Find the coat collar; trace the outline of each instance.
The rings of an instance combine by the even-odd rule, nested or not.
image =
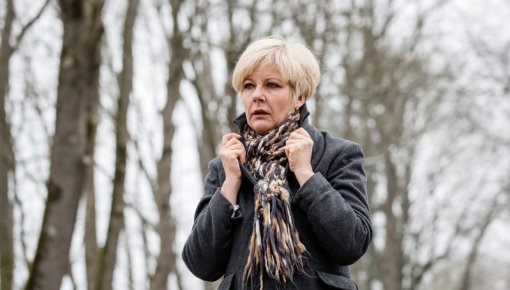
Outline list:
[[[314,172],[321,159],[323,155],[325,150],[325,146],[324,139],[320,131],[311,125],[308,120],[310,113],[305,102],[300,108],[300,115],[299,126],[305,129],[310,135],[314,143],[312,151],[312,159],[311,161]],[[244,140],[243,134],[243,130],[247,124],[246,114],[242,113],[232,121],[239,129],[239,133],[241,136],[241,140]],[[257,182],[255,178],[254,178],[244,165],[240,163],[240,167],[243,174],[254,186]],[[287,167],[287,180],[296,180],[292,173]],[[297,181],[294,182],[297,184]]]

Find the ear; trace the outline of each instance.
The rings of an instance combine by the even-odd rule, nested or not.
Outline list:
[[[305,97],[301,95],[299,96],[298,97],[295,103],[295,108],[297,109],[301,107],[305,102]]]

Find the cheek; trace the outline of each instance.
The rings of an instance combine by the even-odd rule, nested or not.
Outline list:
[[[294,109],[296,104],[295,102],[291,97],[290,101],[288,98],[281,106],[283,113],[283,114],[287,115],[293,111],[294,111]]]
[[[290,113],[294,110],[294,104],[291,100],[290,103],[287,99],[287,101],[281,103],[281,104],[278,109],[276,121],[279,122],[280,122],[286,119]]]
[[[248,111],[250,105],[249,98],[248,98],[241,96],[242,103],[244,111]]]

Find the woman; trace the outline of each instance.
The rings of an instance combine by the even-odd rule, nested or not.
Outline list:
[[[232,85],[241,97],[245,112],[233,121],[239,128],[239,134],[231,133],[223,136],[219,157],[209,162],[209,173],[205,180],[205,192],[196,210],[194,226],[182,253],[184,262],[195,275],[203,280],[214,281],[224,276],[219,289],[357,289],[348,267],[364,254],[371,241],[372,232],[365,186],[366,180],[362,165],[364,157],[358,144],[319,131],[309,124],[306,102],[314,93],[320,78],[319,65],[315,57],[305,46],[276,39],[263,39],[252,43],[240,57],[233,73]]]

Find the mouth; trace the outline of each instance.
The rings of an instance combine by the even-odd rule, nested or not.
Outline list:
[[[255,117],[260,116],[264,116],[269,114],[268,112],[262,109],[257,109],[253,111],[252,111],[251,115]]]

